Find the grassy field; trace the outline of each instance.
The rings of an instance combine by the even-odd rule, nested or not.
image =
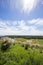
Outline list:
[[[43,47],[41,47],[41,45],[43,45],[43,39],[24,39],[24,38],[14,38],[14,39],[16,42],[13,42],[12,44],[9,43],[8,40],[6,42],[0,41],[0,65],[43,65]],[[37,44],[36,46],[34,44]],[[38,43],[40,46],[38,46]],[[31,46],[29,44],[31,44]],[[24,42],[24,43],[23,42]],[[26,42],[26,43],[25,42]],[[25,43],[25,44],[24,44]]]

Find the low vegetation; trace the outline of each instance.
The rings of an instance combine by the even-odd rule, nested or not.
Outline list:
[[[37,46],[33,45],[31,45],[24,43],[26,44],[21,43],[23,44],[17,43],[15,43],[15,42],[11,44],[6,41],[5,42],[1,41],[0,42],[0,65],[43,65],[43,47],[36,45]],[[37,40],[33,42],[37,42],[39,41],[39,40]],[[36,43],[37,44],[42,44],[40,43]],[[24,42],[24,38],[23,41],[20,42]],[[21,40],[20,38],[19,42]],[[27,39],[26,38],[26,40],[27,40]],[[40,42],[41,42],[42,41],[40,41]],[[35,43],[34,43],[34,44],[35,44]]]

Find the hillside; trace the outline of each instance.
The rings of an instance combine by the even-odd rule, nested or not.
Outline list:
[[[21,38],[17,38],[5,37],[1,37],[0,40],[0,65],[43,65],[43,39],[33,39]]]

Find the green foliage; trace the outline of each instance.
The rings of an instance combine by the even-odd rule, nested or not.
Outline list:
[[[24,44],[21,44],[22,47],[24,47]]]
[[[4,52],[3,53],[1,49],[2,43],[0,41],[0,65],[43,65],[43,53],[42,50],[43,52],[43,49],[39,50],[41,49],[35,49],[37,48],[33,49],[32,48],[34,47],[30,48],[27,44],[22,46],[21,44],[16,44],[9,47],[8,50],[7,50]],[[41,54],[40,52],[41,52],[42,52]]]
[[[25,44],[25,48],[27,51],[28,48],[28,44]]]
[[[9,44],[6,40],[5,42],[2,42],[1,46],[1,50],[4,51],[6,51],[10,46],[10,42]]]
[[[43,39],[38,40],[39,42],[39,44],[43,44]]]

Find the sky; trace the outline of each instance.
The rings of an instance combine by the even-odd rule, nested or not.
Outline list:
[[[3,35],[39,35],[43,36],[43,0],[0,0],[0,36]]]

